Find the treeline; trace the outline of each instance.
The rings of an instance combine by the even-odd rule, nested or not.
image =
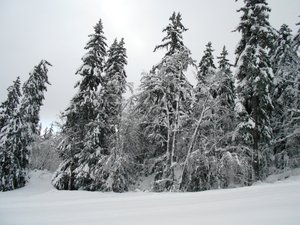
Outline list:
[[[173,13],[168,24],[162,31],[166,34],[161,43],[153,51],[166,50],[165,56],[147,73],[142,74],[139,92],[126,100],[122,97],[128,87],[125,69],[127,58],[124,40],[116,40],[108,49],[101,20],[96,25],[85,48],[87,52],[82,58],[82,65],[77,72],[82,77],[76,85],[77,91],[61,118],[65,118],[59,136],[60,142],[58,150],[62,162],[53,177],[52,183],[57,189],[66,190],[112,191],[119,192],[129,191],[147,178],[152,184],[147,188],[153,191],[196,191],[249,185],[258,180],[262,180],[268,175],[282,169],[298,167],[300,163],[300,62],[299,54],[300,32],[294,35],[288,26],[283,24],[278,32],[269,23],[269,7],[265,0],[246,0],[244,5],[239,11],[242,15],[236,31],[242,34],[236,50],[236,61],[233,66],[229,61],[225,46],[215,64],[212,43],[207,44],[203,56],[198,64],[191,56],[191,52],[184,43],[183,34],[188,30],[182,23],[181,13]],[[3,119],[1,129],[0,178],[17,173],[13,171],[9,173],[4,168],[10,168],[15,163],[3,158],[5,154],[15,155],[11,149],[11,140],[4,145],[2,133],[8,133],[6,127],[11,126],[10,119]],[[197,84],[193,87],[186,77],[188,67],[197,68]],[[1,120],[10,113],[5,113],[6,102],[1,105]],[[3,182],[0,186],[4,190],[9,190],[20,186],[10,188]],[[32,127],[37,127],[38,120],[32,120]],[[28,149],[28,143],[21,148]]]

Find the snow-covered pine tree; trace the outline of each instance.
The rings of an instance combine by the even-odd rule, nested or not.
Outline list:
[[[215,133],[214,135],[217,139],[213,138],[214,141],[213,146],[215,146],[216,158],[218,162],[217,165],[217,179],[218,187],[225,188],[235,186],[249,185],[249,177],[251,177],[252,172],[251,161],[247,152],[247,146],[237,145],[233,141],[232,143],[233,132],[236,126],[235,99],[236,99],[235,94],[234,79],[231,70],[232,66],[227,58],[228,53],[224,45],[221,55],[218,58],[218,70],[215,77],[213,78],[210,91],[215,96],[216,106],[214,109],[214,117],[213,121]]]
[[[26,178],[26,174],[25,170],[21,166],[19,162],[20,158],[20,154],[23,149],[23,145],[21,136],[23,123],[22,118],[19,112],[20,100],[21,96],[20,83],[20,78],[18,77],[14,84],[8,88],[8,93],[7,100],[1,104],[2,114],[1,120],[0,135],[0,191],[7,191],[22,187],[25,185]]]
[[[286,53],[288,50],[289,52],[293,42],[292,31],[287,24],[283,24],[280,28],[276,36],[278,36],[277,37],[270,52],[272,63],[274,75],[277,72],[279,65],[283,63],[287,60],[288,60],[286,57]]]
[[[176,50],[181,50],[184,45],[182,36],[183,32],[187,31],[188,29],[184,27],[184,26],[181,21],[182,21],[182,17],[180,13],[173,12],[172,16],[169,18],[170,22],[167,27],[163,29],[163,32],[166,32],[166,35],[162,40],[163,43],[155,47],[154,52],[159,49],[166,48],[167,50],[166,56],[174,54]]]
[[[214,63],[213,51],[211,42],[208,42],[207,46],[206,44],[206,49],[204,50],[204,54],[199,63],[198,68],[197,77],[196,77],[198,82],[197,85],[197,87],[201,87],[199,86],[204,85],[211,83],[210,79],[214,76],[216,71],[216,67]]]
[[[87,52],[82,58],[83,63],[76,73],[82,77],[80,81],[74,87],[79,89],[71,101],[70,105],[63,114],[63,118],[66,120],[62,128],[63,141],[60,146],[61,157],[63,161],[53,177],[52,184],[58,189],[91,189],[91,184],[93,180],[89,171],[90,170],[89,163],[95,164],[102,148],[105,144],[103,138],[107,129],[101,129],[109,125],[105,123],[107,118],[101,118],[104,122],[101,124],[93,122],[99,117],[98,108],[101,101],[99,98],[98,93],[104,85],[104,81],[103,74],[105,65],[106,47],[106,39],[103,34],[103,28],[102,21],[100,20],[94,27],[94,33],[89,35],[90,39],[85,48]]]
[[[100,105],[99,111],[104,110],[105,115],[107,115],[107,125],[109,126],[110,132],[108,139],[110,143],[108,155],[105,162],[103,159],[102,171],[97,177],[101,177],[105,182],[100,189],[107,191],[121,192],[128,191],[129,186],[133,183],[132,175],[133,177],[133,165],[131,155],[124,153],[124,132],[122,124],[123,100],[123,95],[126,91],[127,86],[125,66],[127,65],[127,58],[124,39],[122,38],[119,43],[116,38],[108,51],[108,58],[105,67],[105,88],[101,90],[102,99],[104,100],[102,105]]]
[[[295,42],[296,38],[294,39],[288,26],[284,24],[280,28],[277,39],[274,45],[274,53],[272,56],[273,62],[273,66],[275,73],[273,97],[275,109],[273,115],[273,121],[272,121],[274,133],[273,145],[275,157],[275,166],[280,169],[297,166],[300,164],[298,159],[300,154],[298,148],[300,144],[298,140],[300,135],[297,131],[299,128],[299,120],[300,116],[299,111],[300,107],[299,98],[299,81],[300,69],[299,64],[300,60],[297,54],[297,50]]]
[[[245,4],[238,12],[242,12],[241,20],[236,30],[241,33],[242,36],[235,53],[237,57],[236,64],[236,71],[235,76],[237,80],[237,89],[236,89],[238,100],[237,108],[238,116],[238,122],[236,140],[252,148],[253,149],[252,158],[252,162],[255,174],[255,179],[260,179],[265,176],[266,162],[266,157],[269,153],[264,152],[264,146],[270,142],[272,135],[272,130],[270,125],[271,113],[273,106],[270,94],[270,90],[272,85],[273,73],[270,60],[268,54],[272,46],[272,40],[274,37],[274,32],[268,20],[270,9],[265,0],[244,0]]]
[[[7,123],[9,118],[17,109],[20,102],[21,93],[20,86],[21,85],[19,76],[18,78],[14,81],[12,86],[11,86],[7,89],[8,93],[7,100],[0,104],[0,131]]]
[[[106,65],[105,74],[106,83],[105,94],[105,98],[107,98],[107,103],[111,105],[106,106],[107,113],[111,113],[110,119],[110,123],[114,128],[112,129],[118,129],[117,127],[120,125],[122,108],[122,96],[126,91],[126,87],[127,83],[126,78],[125,65],[127,65],[126,54],[126,50],[124,46],[124,41],[123,37],[119,43],[115,40],[108,52],[108,57]]]
[[[218,107],[219,117],[223,117],[229,121],[222,121],[221,123],[223,127],[225,133],[232,131],[234,124],[233,120],[234,120],[235,95],[235,91],[233,75],[231,69],[232,66],[227,58],[228,54],[225,45],[219,57],[217,57],[218,61],[218,70],[216,74],[213,79],[211,86],[210,91],[215,98],[216,98],[219,103]],[[223,115],[225,111],[226,116]]]
[[[33,136],[39,134],[39,115],[40,109],[43,104],[44,96],[45,91],[47,91],[47,86],[45,85],[50,85],[48,78],[48,66],[51,66],[51,64],[45,60],[41,60],[41,62],[36,66],[34,68],[30,74],[28,80],[24,83],[22,88],[23,90],[23,96],[20,110],[24,117],[24,121],[26,122],[28,131],[29,132],[27,141],[32,141]]]
[[[29,161],[30,155],[30,146],[34,140],[36,136],[40,134],[39,125],[39,114],[42,104],[43,106],[44,94],[47,89],[47,84],[50,85],[48,78],[48,66],[51,66],[51,64],[45,60],[41,60],[39,64],[33,68],[32,72],[30,72],[28,80],[23,84],[23,97],[21,102],[20,111],[20,115],[22,116],[22,120],[23,124],[21,137],[22,149],[20,152],[19,161],[20,167],[25,170],[28,168]]]

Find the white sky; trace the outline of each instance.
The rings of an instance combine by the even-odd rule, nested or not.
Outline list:
[[[241,7],[242,1],[227,0],[101,0],[0,0],[0,102],[5,101],[7,93],[6,89],[18,75],[24,83],[33,66],[38,64],[41,59],[46,59],[53,65],[48,74],[52,86],[49,86],[41,113],[41,120],[45,126],[58,119],[58,115],[66,108],[75,92],[74,84],[80,78],[74,74],[81,64],[81,58],[85,52],[84,47],[88,40],[88,35],[93,33],[93,27],[101,17],[104,28],[104,32],[109,46],[115,38],[125,37],[128,59],[127,73],[129,82],[134,82],[137,89],[142,71],[149,71],[153,65],[157,63],[164,54],[163,50],[153,53],[154,47],[160,43],[164,35],[161,31],[168,24],[168,20],[173,11],[181,11],[183,19],[183,24],[189,29],[184,35],[184,43],[192,51],[193,57],[198,62],[208,41],[211,41],[217,57],[225,44],[230,54],[230,59],[234,60],[234,51],[240,36],[238,33],[232,32],[239,22],[240,15],[235,11]],[[299,0],[267,0],[271,8],[270,21],[275,28],[279,28],[282,23],[288,24],[295,33],[297,29],[295,25],[300,19]],[[193,71],[187,76],[192,82],[193,78]]]

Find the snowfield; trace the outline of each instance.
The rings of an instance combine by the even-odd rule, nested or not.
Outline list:
[[[8,192],[0,193],[0,225],[101,225],[181,225],[192,225],[196,224],[211,225],[286,225],[300,225],[300,175],[292,176],[287,179],[273,183],[257,184],[251,187],[222,190],[217,190],[194,193],[161,193],[133,192],[121,194],[78,191],[57,191],[50,184],[51,174],[41,171],[31,173],[30,183],[24,188]],[[269,183],[279,177],[269,178]]]

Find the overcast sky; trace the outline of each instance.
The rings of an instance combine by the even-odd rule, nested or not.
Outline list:
[[[58,119],[59,114],[66,108],[75,92],[74,84],[80,78],[74,74],[81,64],[81,58],[85,52],[84,47],[88,40],[88,35],[93,33],[93,27],[101,17],[104,28],[104,32],[109,46],[115,38],[125,37],[128,59],[127,73],[129,82],[134,82],[137,89],[142,71],[149,71],[153,65],[157,63],[163,55],[164,51],[153,53],[154,46],[159,44],[164,35],[161,31],[168,24],[168,20],[173,11],[181,11],[183,19],[183,24],[189,29],[184,35],[184,43],[192,51],[193,57],[198,62],[208,41],[212,41],[215,55],[219,55],[223,45],[227,45],[230,55],[230,60],[234,59],[234,51],[240,36],[238,33],[232,32],[239,22],[240,15],[235,11],[241,7],[242,1],[237,2],[230,0],[99,0],[0,0],[0,102],[5,100],[7,93],[6,89],[18,75],[24,83],[34,65],[38,64],[41,59],[46,59],[54,66],[49,69],[48,77],[53,86],[49,86],[41,113],[41,120],[45,126]],[[282,23],[288,24],[295,33],[297,29],[295,25],[299,20],[299,0],[269,0],[268,3],[272,10],[270,14],[270,22],[275,28],[279,28]],[[192,71],[188,77],[192,82],[194,75]]]

